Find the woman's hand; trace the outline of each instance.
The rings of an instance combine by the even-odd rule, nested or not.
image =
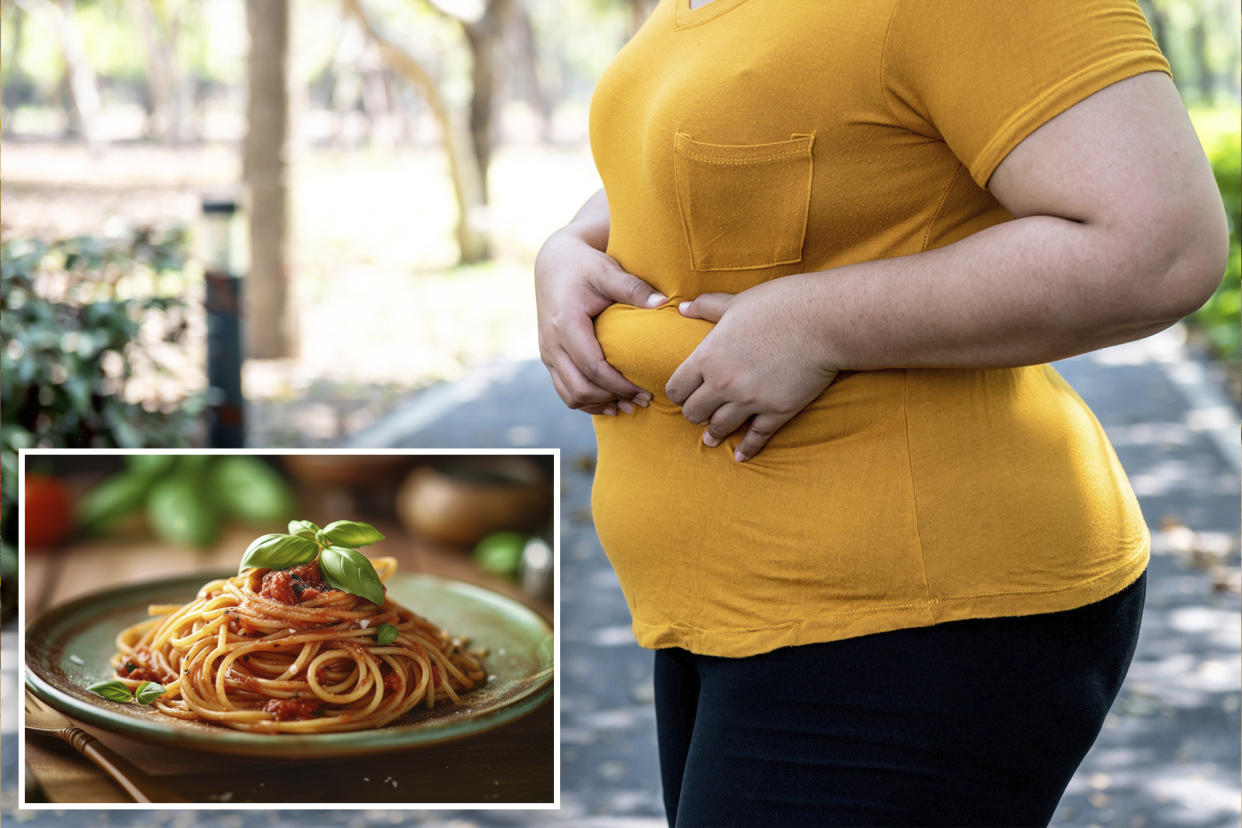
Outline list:
[[[645,407],[651,402],[652,394],[630,382],[607,361],[595,336],[593,318],[615,302],[653,309],[668,300],[639,278],[623,270],[613,258],[590,244],[567,227],[553,234],[542,247],[534,266],[539,343],[542,360],[548,369],[557,392],[567,406],[592,414],[616,415],[618,409],[631,414],[633,403]]]
[[[738,294],[708,293],[679,306],[682,315],[718,323],[675,372],[665,387],[671,401],[682,406],[684,417],[696,424],[707,423],[702,442],[714,447],[751,420],[733,456],[740,462],[755,456],[778,430],[824,391],[839,373],[823,350],[824,336],[807,328],[812,323],[799,299],[796,282],[782,285],[780,279],[761,284]]]

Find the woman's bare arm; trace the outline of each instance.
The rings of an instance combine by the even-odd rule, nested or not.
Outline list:
[[[714,445],[755,416],[739,450],[740,460],[754,455],[774,432],[829,385],[836,371],[910,367],[1002,367],[1045,362],[1156,333],[1200,306],[1218,286],[1227,254],[1227,225],[1211,171],[1170,78],[1149,72],[1112,85],[1067,110],[1027,137],[996,169],[988,188],[1016,218],[934,251],[773,280],[736,295],[708,294],[683,307],[683,314],[719,321],[711,333],[674,374],[665,389],[692,422],[709,424],[704,442]]]
[[[608,202],[605,191],[601,188],[589,197],[571,220],[559,232],[564,232],[575,236],[601,253],[606,250],[610,228],[610,218]]]
[[[644,281],[625,271],[606,252],[610,226],[608,202],[602,188],[586,201],[572,220],[546,240],[536,259],[534,271],[540,352],[558,393],[568,406],[594,414],[614,415],[620,410],[629,414],[634,403],[645,407],[651,401],[651,393],[629,382],[607,362],[594,334],[593,318],[614,302],[654,308],[668,300]]]

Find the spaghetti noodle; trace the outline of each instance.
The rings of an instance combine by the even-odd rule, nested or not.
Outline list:
[[[479,659],[437,626],[385,596],[382,606],[325,583],[315,562],[285,570],[251,568],[239,575],[206,583],[188,605],[151,605],[151,618],[123,630],[116,638],[118,651],[112,662],[120,680],[132,690],[146,681],[160,682],[166,690],[154,704],[160,712],[176,718],[211,722],[240,730],[279,733],[320,733],[377,728],[396,720],[421,704],[429,708],[444,699],[460,705],[462,694],[481,683],[485,674]],[[385,557],[372,562],[381,581],[387,581],[397,567],[395,559]]]

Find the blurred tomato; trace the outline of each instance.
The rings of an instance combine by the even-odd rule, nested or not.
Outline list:
[[[66,486],[57,478],[35,474],[27,474],[25,478],[24,522],[25,528],[25,542],[28,549],[48,548],[54,546],[68,535],[71,525],[72,501]]]

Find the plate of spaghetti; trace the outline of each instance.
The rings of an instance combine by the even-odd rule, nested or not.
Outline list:
[[[407,749],[484,732],[533,710],[552,696],[553,635],[545,620],[524,605],[486,589],[433,576],[398,574],[394,558],[368,558],[347,546],[321,542],[313,551],[270,534],[252,544],[239,573],[190,576],[107,590],[50,610],[29,626],[26,637],[27,684],[50,703],[79,720],[131,736],[208,751],[261,757],[320,758]]]

